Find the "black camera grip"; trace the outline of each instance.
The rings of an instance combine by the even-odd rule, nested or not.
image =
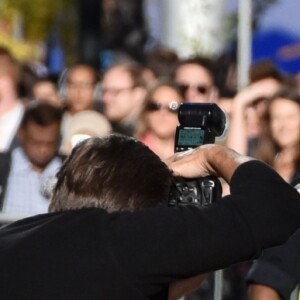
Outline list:
[[[201,178],[193,179],[188,180],[181,177],[174,178],[169,195],[169,206],[193,205],[201,207],[208,205],[216,201],[222,197],[222,186],[220,181],[217,177],[211,176]]]

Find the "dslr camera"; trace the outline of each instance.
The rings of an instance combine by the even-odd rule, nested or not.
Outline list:
[[[176,129],[175,144],[175,152],[179,152],[195,148],[201,145],[212,143],[215,143],[216,137],[221,137],[225,134],[227,127],[227,119],[226,115],[216,104],[210,103],[184,103],[179,106],[178,115],[179,124]],[[204,177],[195,179],[187,179],[179,177],[175,178],[170,190],[168,203],[170,206],[195,205],[200,207],[208,205],[220,199],[222,195],[222,187],[218,178],[213,176]]]

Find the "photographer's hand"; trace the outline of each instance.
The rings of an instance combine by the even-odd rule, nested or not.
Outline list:
[[[234,172],[240,165],[247,161],[252,160],[250,157],[239,154],[233,150],[221,145],[215,144],[207,144],[191,150],[177,153],[165,161],[169,168],[173,170],[175,175],[187,178],[196,178],[211,175],[222,177],[225,181],[229,183]]]

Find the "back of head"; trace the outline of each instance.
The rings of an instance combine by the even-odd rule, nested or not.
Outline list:
[[[103,208],[109,212],[118,211],[132,211],[148,207],[153,207],[162,202],[167,201],[172,176],[170,171],[164,163],[147,147],[135,139],[119,135],[112,135],[102,138],[90,138],[78,144],[67,159],[57,175],[58,180],[54,190],[52,201],[50,205],[50,211],[62,211],[93,207]]]

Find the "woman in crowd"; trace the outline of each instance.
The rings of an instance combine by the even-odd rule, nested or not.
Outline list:
[[[145,98],[144,105],[141,112],[136,132],[136,137],[144,143],[159,156],[164,159],[174,154],[174,146],[176,127],[178,124],[178,118],[177,114],[179,106],[183,101],[183,97],[178,86],[172,81],[162,79],[156,82],[148,91]]]
[[[285,87],[273,96],[267,104],[267,110],[263,120],[262,127],[263,128],[261,142],[258,149],[258,157],[274,167],[277,172],[288,182],[299,190],[300,176],[300,96],[296,88],[293,89]],[[299,260],[300,238],[299,230],[287,243],[281,246],[268,249],[262,255],[252,266],[246,278],[248,286],[248,300],[254,300],[258,299],[265,300],[269,300],[290,299],[290,294],[299,281],[300,275]]]
[[[300,96],[296,89],[288,87],[284,87],[273,96],[267,103],[266,113],[264,115],[262,119],[262,133],[258,149],[257,157],[274,167],[277,172],[287,181],[291,183],[299,176],[300,166]]]

